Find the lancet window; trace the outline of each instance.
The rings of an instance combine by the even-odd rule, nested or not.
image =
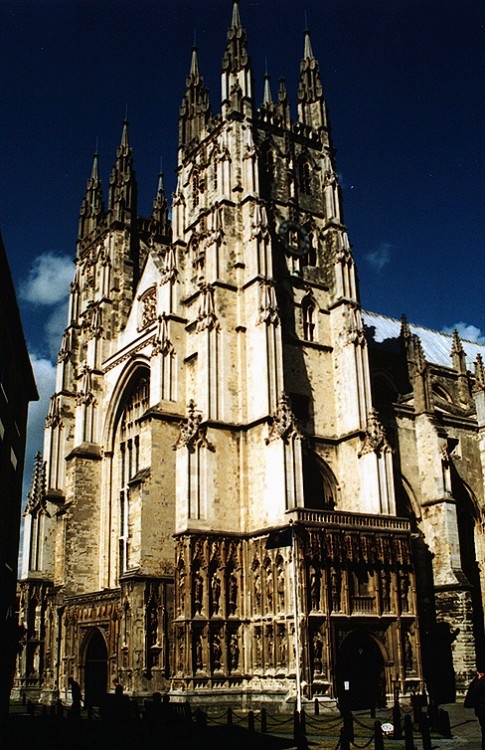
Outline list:
[[[314,335],[315,333],[315,303],[313,297],[308,294],[303,299],[301,305],[301,310],[303,334],[303,338],[307,341],[313,342],[315,339]]]
[[[309,160],[306,156],[302,155],[298,161],[298,181],[299,185],[300,193],[306,195],[311,195],[311,168]]]
[[[133,537],[133,511],[131,499],[131,487],[141,468],[142,437],[140,419],[149,406],[150,379],[148,370],[142,369],[127,391],[121,412],[119,425],[118,460],[119,484],[119,572],[124,572],[132,566],[130,543]]]

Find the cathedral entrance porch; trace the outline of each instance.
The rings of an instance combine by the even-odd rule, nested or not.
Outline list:
[[[108,654],[106,642],[103,636],[98,628],[94,628],[87,633],[84,649],[84,693],[86,706],[101,706],[108,691],[107,681],[108,677]]]
[[[354,631],[349,633],[342,643],[338,653],[336,671],[336,682],[339,704],[342,710],[352,710],[382,707],[386,705],[385,679],[384,672],[384,660],[379,646],[371,635],[363,631]]]

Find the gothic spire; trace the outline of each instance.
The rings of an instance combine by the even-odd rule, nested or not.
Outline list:
[[[476,359],[474,367],[475,375],[475,383],[474,392],[485,392],[485,369],[482,357],[480,353],[477,353]]]
[[[298,93],[298,119],[303,123],[311,127],[317,131],[327,127],[327,122],[326,107],[323,94],[323,89],[320,77],[318,62],[314,56],[311,43],[309,29],[307,28],[304,33],[304,49],[303,58],[300,64],[300,75]]]
[[[130,225],[136,221],[137,213],[137,187],[133,161],[132,149],[129,144],[128,127],[128,120],[124,120],[120,145],[117,149],[116,157],[110,178],[108,206],[110,217],[110,222],[118,222]]]
[[[101,182],[99,176],[99,153],[94,153],[91,175],[87,183],[86,193],[81,206],[79,220],[78,239],[82,239],[99,226],[103,222],[105,215]]]
[[[198,137],[211,118],[211,112],[208,89],[204,86],[204,81],[199,71],[197,48],[194,44],[192,51],[191,64],[189,74],[186,80],[186,87],[179,113],[179,145],[184,148],[192,141]]]
[[[228,30],[226,47],[222,62],[222,102],[223,114],[227,115],[234,111],[247,115],[252,114],[252,95],[253,87],[251,66],[247,50],[247,39],[246,32],[241,23],[238,0],[234,0],[231,25]]]
[[[282,118],[284,125],[288,126],[290,122],[290,111],[287,92],[284,78],[280,76],[279,83],[278,96],[278,100],[277,109]]]
[[[164,189],[163,172],[160,171],[159,176],[157,192],[154,200],[152,213],[153,227],[155,234],[159,234],[164,237],[168,237],[170,228],[168,216],[168,203],[166,199]]]
[[[37,452],[34,458],[34,463],[31,488],[28,494],[27,504],[25,513],[35,514],[40,508],[45,508],[45,493],[46,487],[45,466],[45,462],[41,453]]]
[[[450,354],[453,363],[453,367],[461,374],[465,374],[467,370],[466,365],[466,355],[462,345],[461,339],[457,329],[453,330],[452,344]]]
[[[265,107],[269,108],[273,108],[273,103],[270,82],[270,76],[266,71],[264,78],[264,88],[263,103]]]

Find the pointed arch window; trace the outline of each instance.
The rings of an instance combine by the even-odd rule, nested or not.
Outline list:
[[[298,181],[299,185],[300,193],[306,195],[311,195],[311,167],[309,159],[306,155],[301,155],[298,161]]]
[[[338,493],[338,489],[337,482],[330,468],[320,457],[317,453],[308,447],[303,454],[304,507],[316,510],[334,510],[337,505]]]
[[[192,197],[193,207],[195,208],[199,206],[200,198],[200,176],[198,170],[194,170],[192,177]]]
[[[146,368],[140,368],[133,378],[125,393],[120,410],[116,443],[119,496],[119,573],[122,574],[136,565],[136,539],[138,532],[136,525],[136,519],[139,514],[134,507],[134,501],[132,495],[132,488],[146,469],[141,468],[141,459],[143,443],[143,435],[141,425],[141,418],[149,406],[150,380],[150,371]]]
[[[307,294],[303,299],[301,305],[301,310],[303,334],[304,340],[312,342],[315,340],[315,320],[316,306],[315,301],[311,294]]]
[[[271,193],[271,189],[275,174],[275,165],[274,154],[271,143],[269,141],[265,141],[261,147],[260,175],[261,193],[263,197],[268,197]]]

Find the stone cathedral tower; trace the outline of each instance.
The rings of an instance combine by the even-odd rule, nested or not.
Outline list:
[[[389,338],[398,344],[388,352],[376,336],[378,315],[364,327],[352,254],[344,222],[326,105],[318,65],[306,30],[300,72],[296,120],[292,120],[283,80],[274,99],[266,76],[263,103],[257,107],[245,30],[235,1],[222,62],[221,114],[213,115],[194,48],[179,117],[178,181],[170,223],[161,175],[151,217],[139,217],[133,157],[126,122],[110,179],[105,208],[96,154],[81,211],[68,323],[59,352],[56,389],[47,418],[43,457],[39,454],[26,510],[22,610],[26,632],[18,685],[47,699],[65,688],[69,674],[79,678],[88,703],[97,705],[116,677],[136,697],[170,689],[173,698],[254,700],[294,698],[299,681],[306,696],[336,698],[348,681],[352,706],[383,704],[397,683],[404,692],[422,688],[432,674],[430,646],[421,639],[439,620],[462,623],[459,635],[450,630],[456,671],[464,681],[474,666],[474,637],[483,632],[481,579],[460,571],[460,536],[452,490],[453,456],[459,428],[469,432],[467,531],[474,539],[483,501],[483,464],[478,447],[479,428],[472,393],[482,399],[485,388],[480,358],[475,379],[467,370],[458,336],[450,366],[433,370],[416,334],[406,322]],[[442,373],[461,394],[451,435],[433,411],[432,387]],[[421,613],[418,599],[425,590],[434,603]]]

